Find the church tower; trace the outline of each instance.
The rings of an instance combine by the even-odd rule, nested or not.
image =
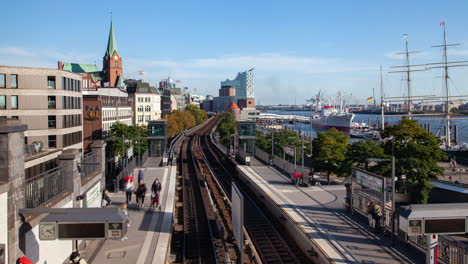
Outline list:
[[[104,83],[107,82],[109,83],[109,87],[119,87],[123,85],[123,76],[122,59],[119,54],[117,50],[117,45],[114,32],[112,20],[111,23],[110,30],[107,48],[106,52],[103,58],[103,63]]]

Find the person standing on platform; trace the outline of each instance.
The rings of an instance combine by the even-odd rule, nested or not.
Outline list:
[[[153,183],[151,187],[152,200],[151,203],[153,206],[156,202],[158,204],[155,206],[160,208],[160,193],[162,188],[161,183],[160,183],[158,178],[156,178]]]
[[[381,225],[382,211],[382,207],[376,202],[374,202],[373,205],[372,209],[374,221],[375,221],[375,232],[378,233],[380,232]]]
[[[147,189],[146,185],[143,180],[141,180],[136,191],[136,198],[137,206],[142,207],[144,203],[145,197],[146,191],[147,193]]]
[[[102,194],[102,198],[101,207],[109,207],[112,202],[110,199],[109,195],[108,194],[108,190],[106,189],[104,189]]]
[[[138,183],[141,183],[139,182],[144,181],[144,174],[142,170],[140,169],[138,173]]]
[[[125,187],[126,199],[126,203],[129,204],[130,204],[131,200],[132,194],[134,190],[133,182],[129,179],[126,184]]]
[[[69,261],[68,263],[73,264],[87,264],[87,262],[83,259],[80,257],[80,253],[78,251],[74,251],[70,256]]]
[[[374,230],[375,227],[375,223],[372,211],[373,209],[373,200],[369,200],[366,205],[366,211],[368,218],[369,228],[370,230]]]

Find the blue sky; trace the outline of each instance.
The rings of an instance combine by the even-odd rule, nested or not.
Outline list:
[[[439,25],[440,20],[446,22],[449,41],[463,44],[451,50],[450,60],[468,60],[468,1],[187,1],[7,1],[2,4],[2,18],[0,22],[0,64],[36,67],[56,67],[57,61],[101,64],[107,42],[111,10],[112,12],[119,52],[123,59],[125,77],[136,78],[139,70],[146,71],[145,80],[155,83],[171,74],[173,78],[182,81],[181,85],[196,89],[199,94],[216,94],[221,80],[235,77],[237,72],[255,67],[256,100],[263,104],[294,103],[303,103],[321,89],[331,96],[340,90],[352,95],[352,102],[364,102],[367,97],[372,96],[372,87],[378,89],[380,64],[384,69],[385,95],[401,96],[406,90],[401,74],[387,74],[389,67],[404,64],[403,58],[393,54],[404,50],[404,40],[400,35],[409,34],[410,50],[422,51],[411,59],[414,64],[437,62],[441,60],[441,50],[430,47],[442,41],[442,29]],[[414,73],[413,86],[414,94],[441,94],[440,71]],[[467,94],[468,67],[452,70],[452,85],[455,94]]]

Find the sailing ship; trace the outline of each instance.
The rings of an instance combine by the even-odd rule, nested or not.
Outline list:
[[[406,73],[407,89],[407,96],[401,97],[390,97],[384,98],[383,94],[382,75],[381,76],[381,128],[384,129],[384,112],[386,104],[398,102],[403,102],[407,107],[407,114],[403,115],[411,119],[414,116],[433,116],[429,120],[443,120],[445,124],[443,128],[445,136],[441,137],[442,141],[441,148],[445,151],[452,151],[467,150],[467,148],[458,145],[452,134],[451,110],[453,100],[457,100],[466,99],[466,95],[455,96],[450,94],[449,83],[449,68],[454,67],[468,66],[468,61],[458,61],[448,62],[447,47],[460,45],[458,44],[447,44],[445,23],[441,21],[440,25],[443,26],[443,44],[432,46],[442,48],[443,54],[443,61],[441,62],[415,65],[410,65],[409,60],[410,53],[416,53],[408,51],[408,41],[406,38],[406,51],[398,54],[402,54],[406,55],[406,65],[402,66],[395,66],[391,68],[404,68],[404,71],[394,71],[389,73]],[[434,69],[443,69],[443,85],[444,95],[442,96],[427,95],[419,96],[412,96],[411,91],[411,83],[410,72],[431,70]],[[429,103],[437,103],[442,102],[444,106],[444,113],[413,114],[413,101],[419,101]],[[434,118],[435,115],[440,115],[444,117]],[[403,37],[407,37],[406,33]]]

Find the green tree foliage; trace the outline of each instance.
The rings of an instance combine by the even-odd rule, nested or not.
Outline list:
[[[112,140],[107,142],[106,151],[107,156],[122,156],[122,149],[124,154],[126,154],[128,149],[132,146],[134,153],[138,153],[139,150],[141,154],[145,152],[147,148],[147,126],[131,126],[118,122],[111,126],[109,135]]]
[[[229,147],[230,143],[230,139],[231,135],[235,134],[236,130],[236,122],[234,117],[231,112],[226,112],[220,115],[220,122],[218,126],[218,129],[220,137],[221,143],[226,146]]]
[[[200,109],[199,107],[195,105],[190,104],[186,106],[186,110],[190,112],[193,116],[195,119],[197,125],[202,123],[207,119],[207,115],[205,111]]]
[[[427,203],[429,191],[432,187],[429,180],[436,179],[438,175],[444,175],[444,169],[438,166],[437,162],[446,158],[446,154],[439,148],[439,142],[437,138],[423,129],[417,122],[417,120],[412,120],[404,118],[397,124],[386,128],[383,133],[383,137],[387,139],[383,145],[386,155],[394,155],[396,160],[396,176],[406,175],[406,185],[409,192],[413,194],[414,200],[420,203]],[[382,169],[382,175],[391,176],[391,169],[388,165]]]
[[[377,143],[373,141],[369,140],[360,140],[352,143],[347,146],[346,155],[346,159],[343,165],[343,170],[349,174],[353,166],[357,166],[362,168],[366,170],[370,170],[369,169],[367,158],[385,158],[386,156],[382,147]]]
[[[313,155],[314,167],[316,171],[322,171],[327,172],[327,176],[329,177],[330,173],[334,173],[338,175],[343,175],[347,173],[343,168],[343,163],[346,158],[346,152],[349,139],[344,133],[333,128],[325,132],[318,132],[318,138],[313,141]]]
[[[271,153],[271,147],[273,139],[274,151],[275,156],[283,157],[283,147],[288,146],[296,148],[296,162],[301,163],[302,154],[301,151],[302,144],[300,135],[293,130],[289,129],[284,129],[279,132],[274,131],[267,134],[264,134],[260,132],[257,132],[257,147],[267,152],[267,153]],[[304,157],[310,157],[311,153],[311,146],[309,141],[304,140]],[[295,160],[293,156],[286,155],[286,159],[291,162]]]

